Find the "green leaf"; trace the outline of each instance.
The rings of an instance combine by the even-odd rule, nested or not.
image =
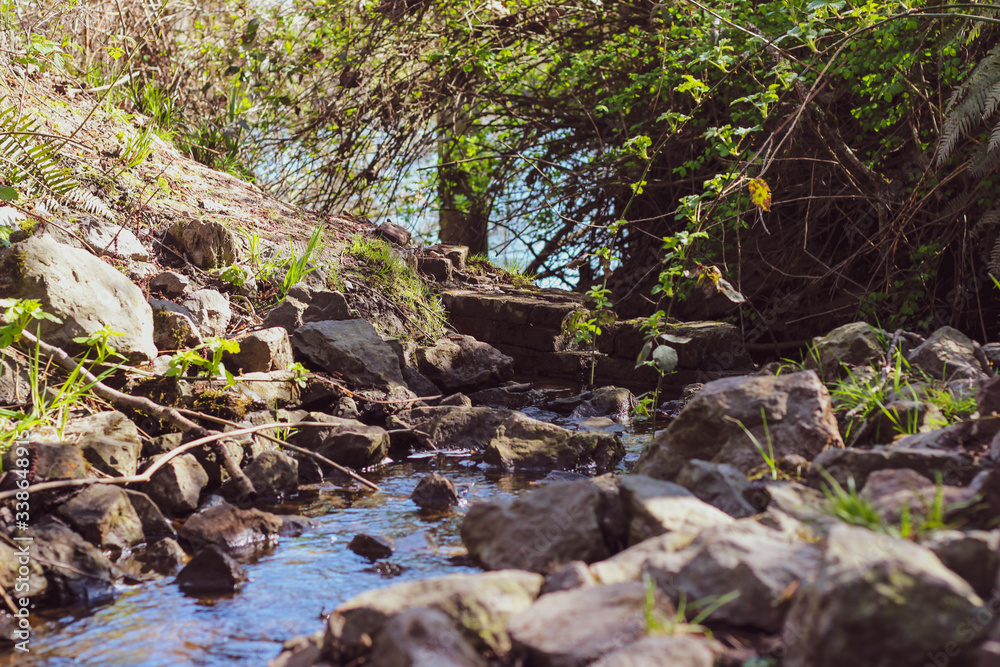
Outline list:
[[[0,200],[5,201],[15,201],[19,198],[19,193],[14,188],[7,186],[0,186]]]
[[[659,372],[663,374],[671,373],[676,368],[678,361],[678,356],[675,349],[666,345],[660,345],[653,351],[652,355],[654,364]]]
[[[660,334],[659,338],[667,342],[678,344],[686,344],[692,340],[692,338],[688,337],[665,333],[664,334]]]

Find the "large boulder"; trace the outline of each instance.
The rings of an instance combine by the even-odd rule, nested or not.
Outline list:
[[[832,380],[842,376],[844,366],[855,367],[868,365],[884,357],[885,353],[877,331],[865,322],[853,322],[830,331],[826,336],[813,338],[813,351],[806,361],[808,365],[819,371],[823,379]]]
[[[373,326],[363,318],[339,321],[328,320],[308,323],[295,330],[292,336],[293,347],[296,352],[323,369],[340,375],[352,386],[369,389],[375,389],[402,397],[413,397],[403,377],[398,356],[388,343],[383,341]]]
[[[691,401],[665,431],[658,432],[651,447],[639,461],[636,471],[658,479],[673,480],[690,459],[730,464],[746,474],[762,468],[765,463],[764,455],[771,449],[775,458],[796,454],[810,460],[828,448],[844,446],[832,409],[830,395],[814,371],[805,371],[778,376],[752,376],[721,379],[707,384]],[[752,433],[758,444],[747,434]]]
[[[235,373],[267,372],[277,370],[284,370],[293,360],[291,343],[286,330],[280,327],[272,327],[251,332],[237,339],[240,349],[239,353],[223,355],[223,360],[227,368]]]
[[[92,485],[80,491],[67,501],[58,506],[55,512],[90,542],[102,550],[117,554],[145,540],[142,524],[127,492],[118,486],[106,485]]]
[[[454,334],[438,340],[433,346],[417,348],[412,354],[418,371],[447,393],[472,391],[498,385],[513,378],[513,359],[495,348],[472,337]]]
[[[607,476],[597,479],[553,483],[516,498],[505,498],[473,505],[466,515],[461,528],[462,539],[471,556],[485,567],[492,569],[514,568],[546,573],[566,563],[578,560],[590,563],[606,559],[623,546],[627,524],[619,503],[618,492],[613,478]]]
[[[182,515],[197,509],[201,492],[209,483],[209,475],[198,461],[193,454],[183,454],[172,459],[154,473],[150,480],[142,486],[142,490],[166,513],[172,515]]]
[[[109,602],[118,594],[114,583],[122,574],[100,550],[57,519],[45,518],[25,532],[24,536],[32,539],[31,552],[33,559],[41,563],[45,578],[44,592],[40,596],[47,605],[54,606],[65,606],[76,605],[93,606]],[[27,595],[35,597],[36,591],[30,590]]]
[[[537,574],[514,570],[473,575],[465,574],[401,583],[387,588],[367,591],[338,607],[329,618],[323,651],[340,665],[348,661],[343,658],[365,651],[371,638],[376,637],[396,615],[412,609],[427,608],[443,613],[460,631],[465,639],[478,650],[487,650],[499,655],[506,654],[512,646],[506,627],[509,617],[528,608],[539,595],[544,578]]]
[[[44,340],[72,352],[80,351],[86,347],[73,342],[73,338],[87,336],[106,326],[122,335],[113,339],[112,344],[119,352],[135,361],[150,361],[158,354],[153,341],[153,323],[152,312],[142,291],[120,272],[87,252],[61,243],[46,235],[36,235],[9,247],[0,260],[0,297],[41,300],[43,310],[60,318],[62,323],[41,321],[41,334]]]
[[[192,218],[177,221],[168,231],[167,236],[170,241],[189,258],[194,265],[202,269],[210,269],[223,267],[235,263],[238,258],[238,241],[234,231],[216,221]]]
[[[198,325],[203,336],[220,337],[224,335],[232,317],[232,311],[228,298],[216,290],[202,289],[193,292],[185,298],[182,305],[192,314],[194,320]]]
[[[228,551],[257,547],[276,543],[283,523],[276,515],[256,509],[241,509],[224,503],[210,507],[191,516],[178,531],[179,536],[194,547],[213,545]]]
[[[825,543],[822,562],[815,578],[800,587],[785,625],[783,637],[787,650],[784,667],[839,667],[845,665],[864,665],[868,667],[921,667],[935,663],[932,658],[950,647],[959,647],[977,639],[988,626],[974,622],[984,613],[992,615],[968,583],[946,568],[930,550],[908,541],[865,529],[841,524],[833,527]],[[948,665],[970,665],[970,651],[958,651],[958,660],[945,660]]]

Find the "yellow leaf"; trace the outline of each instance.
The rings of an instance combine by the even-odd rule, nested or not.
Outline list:
[[[752,203],[764,211],[769,212],[771,201],[771,193],[769,187],[765,181],[758,178],[750,180],[748,184],[751,196]]]

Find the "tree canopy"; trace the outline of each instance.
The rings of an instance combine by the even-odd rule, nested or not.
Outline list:
[[[921,329],[946,324],[993,334],[999,302],[989,271],[1000,273],[1000,205],[996,201],[1000,131],[995,114],[1000,101],[998,6],[976,3],[797,0],[708,3],[701,0],[541,0],[466,2],[451,0],[261,0],[216,0],[200,4],[35,0],[3,7],[9,46],[23,64],[38,68],[63,68],[113,90],[202,161],[244,174],[278,196],[315,209],[385,219],[482,251],[516,251],[523,268],[554,284],[579,287],[606,286],[622,315],[648,315],[659,308],[684,317],[730,316],[751,322],[780,319],[786,339],[801,338],[854,318]],[[705,287],[728,284],[745,298],[742,308],[704,298]]]

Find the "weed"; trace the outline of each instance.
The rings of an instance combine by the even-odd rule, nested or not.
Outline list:
[[[663,380],[666,375],[674,371],[678,362],[678,355],[676,349],[665,343],[684,344],[690,342],[691,338],[661,332],[661,324],[665,315],[662,311],[658,311],[642,323],[642,328],[646,333],[645,343],[637,358],[635,369],[645,366],[653,368],[658,374],[657,385],[651,398],[648,393],[643,395],[638,401],[636,409],[637,413],[652,416],[652,437],[655,437],[656,425],[656,417]]]
[[[772,439],[770,435],[766,417],[765,408],[761,405],[760,412],[765,432],[765,436],[767,443],[767,449],[765,449],[758,439],[740,420],[727,416],[723,417],[728,421],[732,422],[738,425],[751,441],[764,461],[773,480],[778,480],[780,472],[777,463],[777,459],[774,452]]]
[[[222,362],[222,357],[224,353],[237,354],[240,350],[238,342],[220,338],[207,338],[201,346],[181,351],[172,356],[166,373],[166,377],[185,377],[191,366],[203,368],[208,377],[217,377],[224,376],[227,381],[227,386],[232,386],[236,381],[231,372],[227,370]],[[201,353],[202,349],[211,352],[213,358],[207,359]]]
[[[294,247],[290,244],[292,259],[287,263],[287,268],[281,289],[282,299],[286,297],[292,287],[318,268],[318,266],[310,266],[310,261],[314,253],[318,253],[323,230],[322,225],[317,225],[311,235],[304,252],[296,257],[294,253]]]
[[[593,310],[577,310],[566,321],[564,327],[567,332],[573,334],[573,343],[590,345],[590,372],[589,387],[594,385],[598,339],[603,333],[603,327],[609,326],[614,323],[615,319],[608,296],[611,291],[601,286],[595,286],[590,288],[586,294],[595,301]]]
[[[702,624],[713,612],[740,596],[739,591],[732,591],[724,595],[706,597],[690,604],[690,610],[696,614],[689,620],[687,616],[689,607],[685,593],[681,593],[676,612],[673,618],[658,614],[656,608],[656,583],[649,575],[644,573],[643,578],[645,589],[645,597],[643,611],[647,634],[669,635],[682,634],[701,634],[711,638],[713,633]]]

